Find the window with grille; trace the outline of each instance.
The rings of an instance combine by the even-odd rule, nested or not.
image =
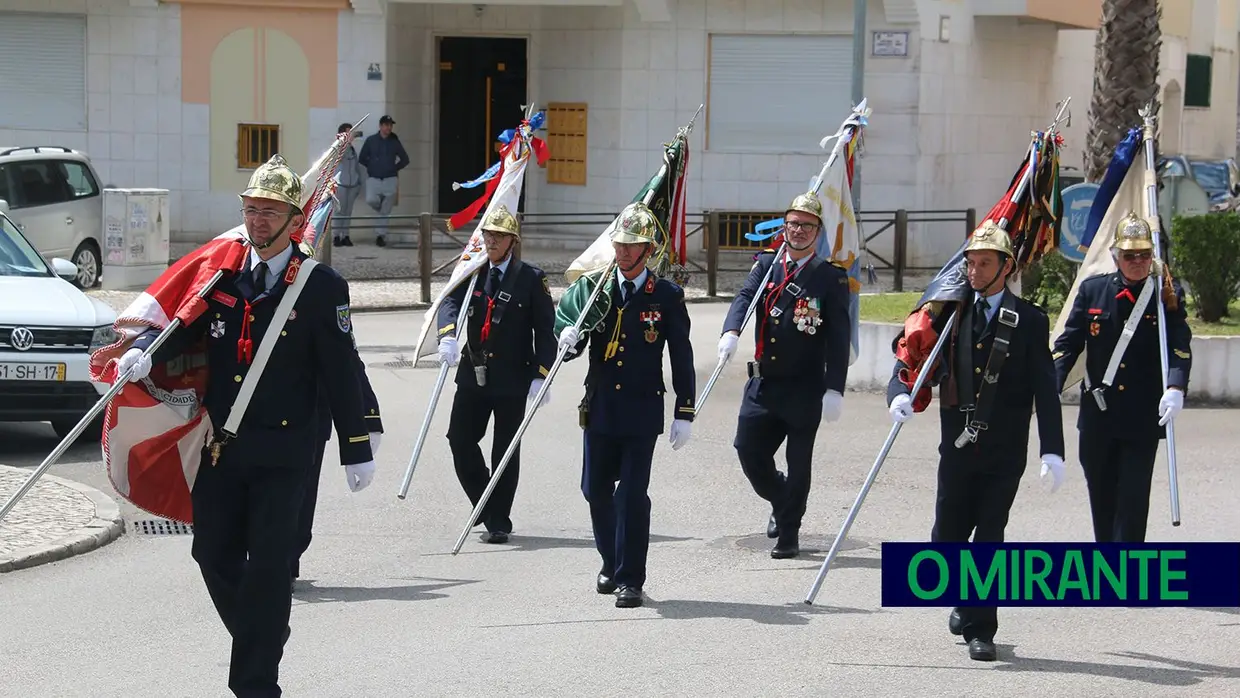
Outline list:
[[[279,151],[280,129],[279,125],[255,124],[238,124],[238,140],[237,165],[239,169],[253,169],[261,166]]]
[[[547,183],[585,186],[587,184],[587,121],[588,109],[586,103],[549,103],[546,112],[547,145],[550,152],[547,164]]]
[[[1209,107],[1211,103],[1212,71],[1212,57],[1206,55],[1188,54],[1187,59],[1184,92],[1184,107]]]

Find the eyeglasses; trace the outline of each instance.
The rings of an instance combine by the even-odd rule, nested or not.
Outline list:
[[[785,221],[784,226],[787,229],[791,232],[795,232],[803,230],[807,232],[813,232],[818,229],[819,225],[814,223],[794,221]]]
[[[1152,253],[1147,251],[1145,252],[1125,252],[1121,254],[1121,258],[1125,261],[1131,262],[1136,261],[1149,261],[1152,257]]]
[[[262,210],[250,207],[239,209],[245,219],[260,219],[267,222],[274,222],[283,217],[290,215],[291,212],[283,212],[267,209]]]

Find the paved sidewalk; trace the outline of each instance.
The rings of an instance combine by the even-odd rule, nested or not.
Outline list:
[[[123,533],[124,527],[118,506],[112,498],[89,486],[45,474],[0,523],[0,573],[13,571],[63,559],[90,551],[112,542]],[[0,503],[6,502],[30,476],[33,471],[0,464]]]

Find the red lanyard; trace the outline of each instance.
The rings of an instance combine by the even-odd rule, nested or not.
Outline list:
[[[252,309],[250,301],[246,299],[245,303],[241,329],[237,347],[237,362],[249,364],[252,362],[253,350],[253,342],[251,337],[250,326],[251,311]]]
[[[492,312],[494,307],[494,298],[488,297],[487,300],[487,309],[484,321],[480,331],[480,342],[485,343],[490,333]]]
[[[782,265],[784,279],[777,285],[773,285],[762,303],[764,312],[759,321],[758,330],[758,339],[755,350],[755,361],[760,361],[764,350],[766,324],[784,289],[790,282],[806,265],[814,255],[812,254],[798,265],[791,275],[788,274],[787,256],[785,256]]]

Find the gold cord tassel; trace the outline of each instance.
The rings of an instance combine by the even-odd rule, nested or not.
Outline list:
[[[615,356],[618,351],[619,343],[619,338],[621,323],[624,308],[619,308],[612,335],[606,347],[604,357],[604,361],[609,360]]]

